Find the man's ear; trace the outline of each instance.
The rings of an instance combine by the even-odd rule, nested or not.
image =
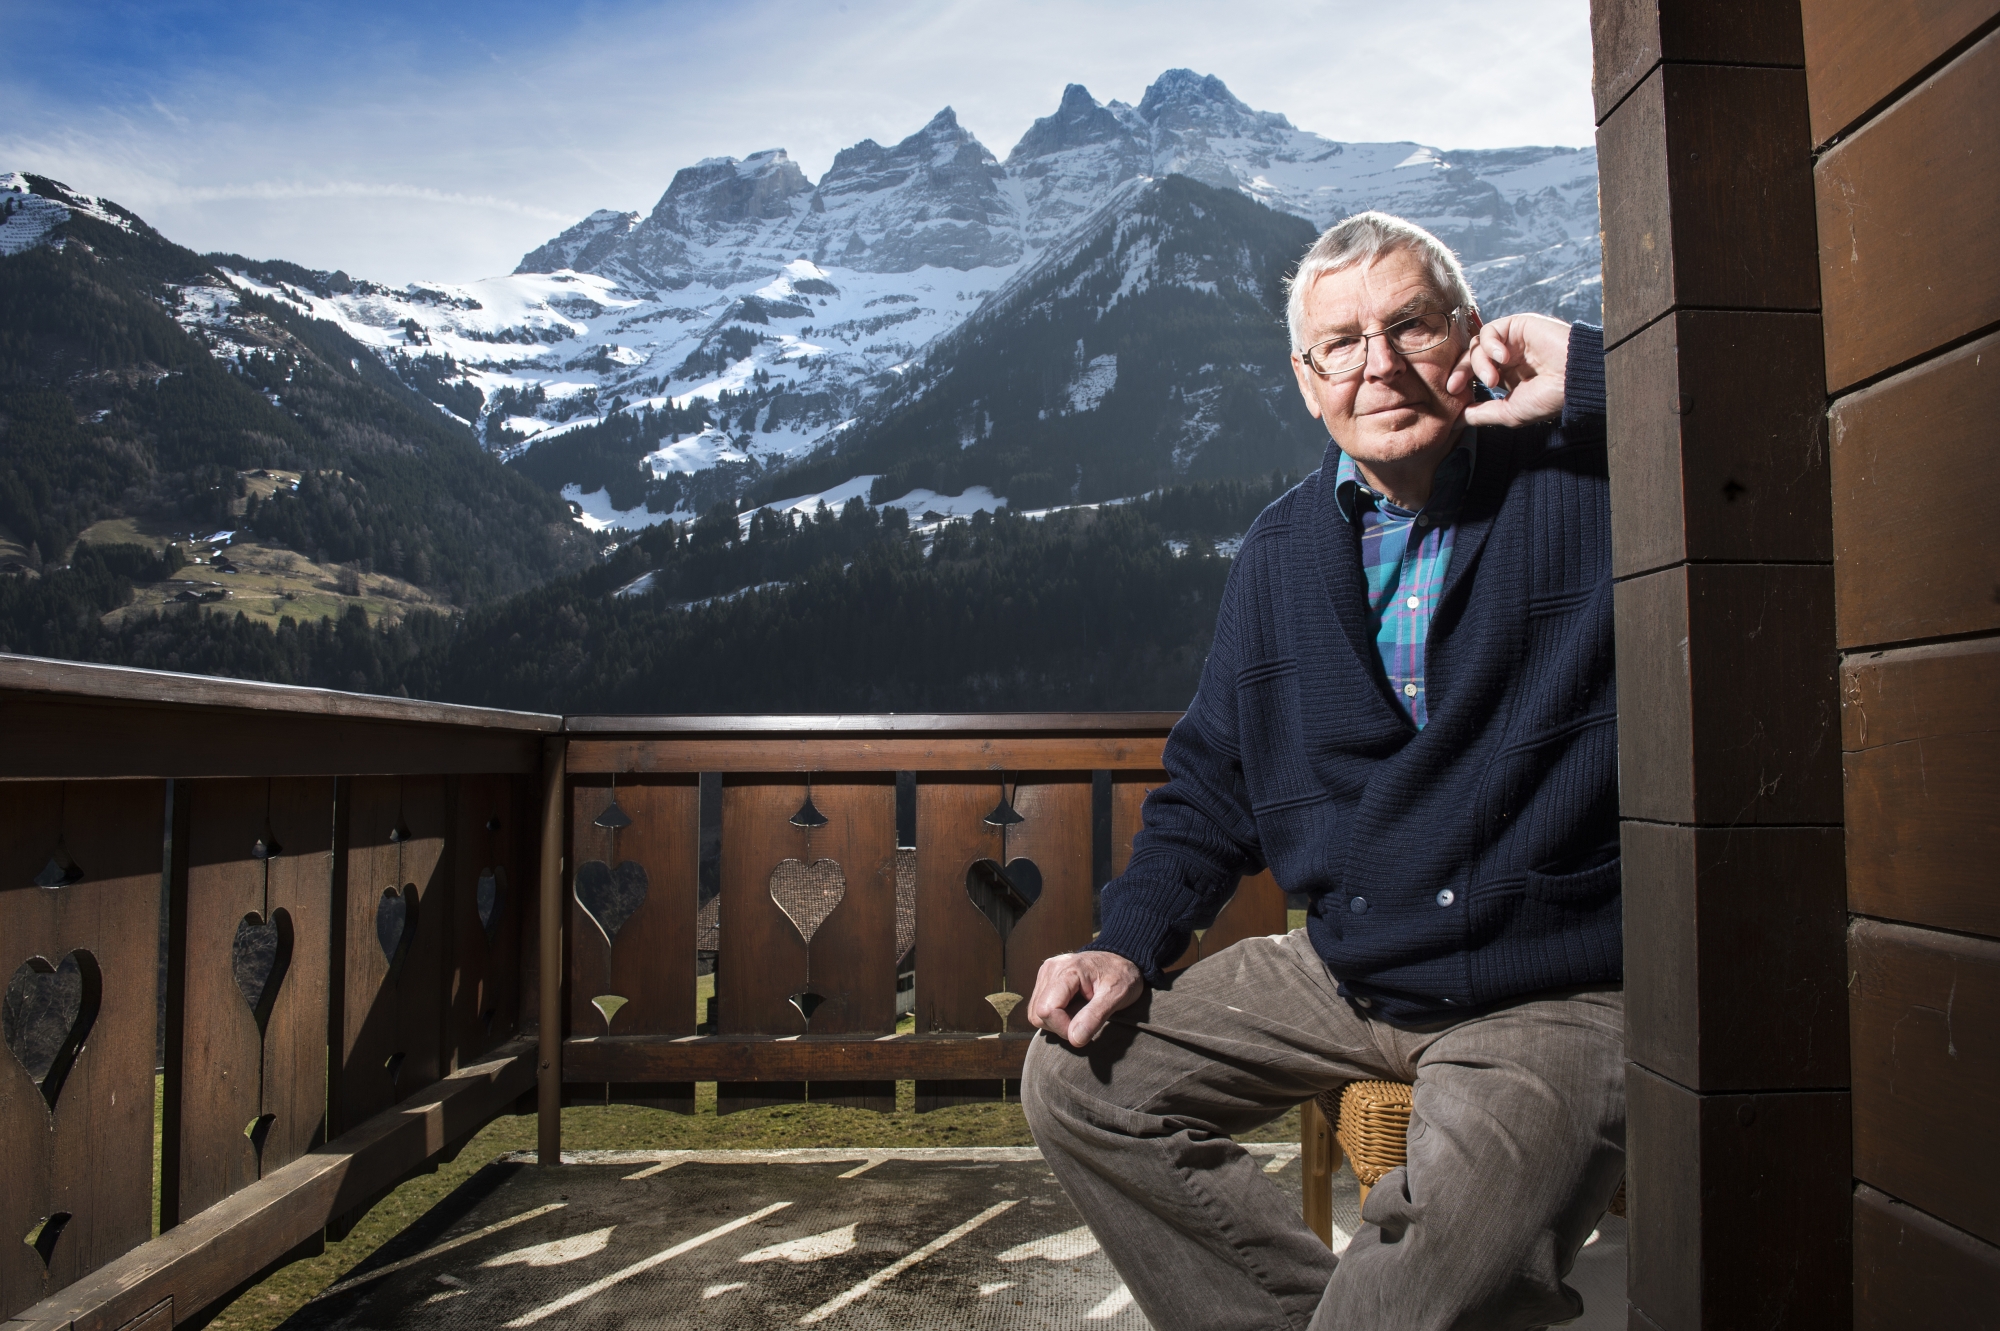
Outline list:
[[[1316,419],[1323,419],[1321,408],[1315,393],[1317,376],[1304,364],[1302,356],[1295,351],[1290,358],[1297,385],[1306,406],[1311,416]]]

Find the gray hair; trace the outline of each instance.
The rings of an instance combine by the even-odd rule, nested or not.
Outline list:
[[[1307,252],[1295,273],[1287,281],[1287,322],[1293,350],[1303,351],[1306,296],[1315,282],[1324,275],[1369,262],[1386,253],[1405,251],[1416,256],[1436,290],[1455,306],[1471,311],[1477,307],[1457,256],[1432,233],[1405,220],[1383,212],[1371,211],[1353,215],[1327,229]]]

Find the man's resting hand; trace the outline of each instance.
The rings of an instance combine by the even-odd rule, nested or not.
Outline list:
[[[1558,418],[1563,409],[1570,326],[1559,320],[1539,314],[1517,314],[1483,324],[1447,381],[1448,393],[1466,392],[1472,377],[1508,394],[1506,398],[1471,404],[1463,418],[1468,425],[1520,426]]]
[[[1135,1002],[1145,987],[1137,966],[1125,957],[1107,951],[1088,951],[1051,956],[1041,966],[1027,1016],[1032,1027],[1051,1031],[1077,1048],[1083,1048],[1101,1033],[1111,1014]],[[1080,997],[1088,1001],[1072,1016],[1068,1008]]]

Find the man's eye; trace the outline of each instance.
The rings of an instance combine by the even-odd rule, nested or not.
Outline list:
[[[1362,339],[1357,336],[1344,336],[1331,339],[1321,344],[1319,350],[1323,355],[1338,354],[1351,351],[1362,343]]]

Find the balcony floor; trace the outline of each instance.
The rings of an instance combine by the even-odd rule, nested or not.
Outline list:
[[[797,1324],[846,1331],[870,1327],[1143,1329],[1148,1325],[1034,1149],[998,1147],[955,1149],[575,1153],[560,1171],[536,1168],[530,1156],[507,1156],[486,1167],[349,1277],[287,1321],[287,1331],[475,1326],[523,1331],[529,1327],[760,1329]],[[1588,1306],[1575,1328],[1624,1328],[1624,1222],[1607,1216],[1569,1278]],[[1296,1201],[1301,1183],[1296,1146],[1253,1144],[1274,1184]],[[1356,1181],[1345,1167],[1335,1181],[1334,1224],[1343,1231],[1358,1226]]]

